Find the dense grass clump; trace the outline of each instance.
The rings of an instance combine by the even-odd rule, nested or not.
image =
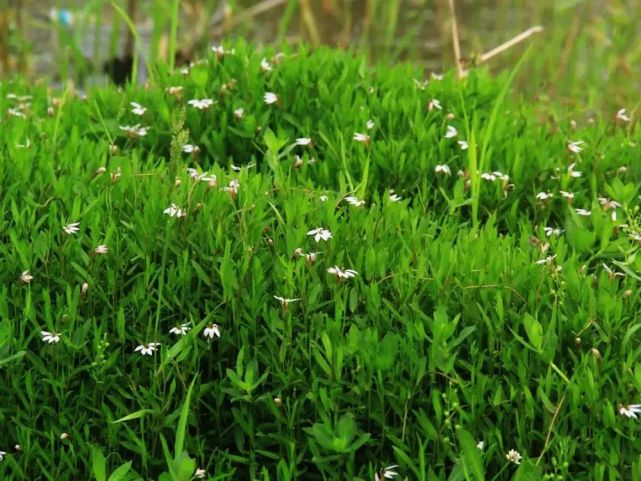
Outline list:
[[[291,480],[372,480],[383,476],[422,480],[641,479],[639,423],[632,415],[641,399],[639,308],[638,131],[624,114],[578,126],[553,114],[541,119],[537,106],[508,98],[509,75],[495,80],[480,72],[460,83],[449,75],[427,82],[411,67],[373,68],[347,54],[324,50],[267,55],[236,44],[181,72],[158,72],[147,87],[103,88],[81,95],[13,82],[0,84],[0,259],[0,447],[2,480],[107,480],[148,480],[230,479]]]

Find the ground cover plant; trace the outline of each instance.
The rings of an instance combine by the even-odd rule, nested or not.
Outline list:
[[[462,82],[452,74],[427,76],[414,67],[371,68],[360,58],[329,50],[255,51],[241,43],[213,49],[207,59],[176,72],[154,71],[148,86],[57,92],[16,79],[0,83],[0,257],[0,477],[7,480],[146,479],[374,480],[641,479],[638,412],[641,394],[639,299],[638,132],[629,107],[602,118],[575,120],[508,95],[517,68],[497,78],[475,70]]]

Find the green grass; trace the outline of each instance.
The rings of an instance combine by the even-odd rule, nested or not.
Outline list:
[[[275,52],[255,51],[239,42],[235,54],[209,57],[186,75],[159,70],[155,85],[94,89],[84,98],[17,79],[0,83],[0,259],[0,450],[7,452],[0,466],[2,480],[188,480],[200,466],[211,480],[371,480],[387,465],[398,464],[399,479],[415,480],[641,479],[639,422],[619,414],[619,404],[641,403],[638,240],[639,132],[635,122],[614,124],[612,111],[592,123],[578,119],[576,129],[552,109],[542,118],[539,105],[502,96],[509,74],[494,78],[479,70],[460,83],[450,74],[419,89],[422,72],[412,66],[370,68],[364,60],[326,49],[287,51],[270,73],[261,73],[260,62]],[[24,118],[5,114],[20,103],[6,94],[32,95]],[[118,126],[139,124],[151,127],[144,138],[128,138]],[[339,281],[326,271],[334,265],[357,271],[356,277]],[[189,166],[216,176],[216,186],[190,178]],[[204,112],[185,103],[192,98],[213,98],[217,103]],[[333,238],[317,243],[307,232],[320,226],[330,230]],[[153,356],[142,356],[135,347],[152,342],[161,343]],[[203,334],[212,322],[219,326],[221,336],[207,341]],[[187,322],[192,328],[186,336],[171,335],[168,330]],[[523,455],[520,467],[505,460],[510,448]],[[178,219],[162,213],[174,203],[186,214]],[[40,332],[60,333],[59,343],[45,344]],[[622,206],[606,211],[597,198],[615,199]],[[141,118],[131,113],[131,100],[149,109]],[[568,152],[568,141],[585,141],[581,154]],[[284,310],[274,296],[302,299]],[[165,92],[169,86],[183,86],[182,100]],[[485,180],[480,175],[498,171],[510,179]],[[80,222],[77,234],[63,234],[63,225]],[[197,155],[181,152],[187,142],[201,147]],[[277,93],[278,104],[265,105],[265,92]],[[294,253],[321,251],[315,262]],[[353,141],[356,132],[369,134],[369,144]],[[294,145],[299,137],[311,137],[312,147]],[[452,175],[434,173],[436,165],[448,165]],[[234,179],[240,183],[237,195],[225,189]],[[565,229],[560,235],[546,236],[545,227]],[[361,207],[347,203],[349,195],[366,201]],[[458,129],[456,138],[444,138],[449,125]],[[554,192],[551,200],[537,201],[537,193]],[[560,190],[574,192],[572,204],[561,197]],[[101,243],[109,247],[106,255],[92,253]],[[457,140],[467,140],[473,152],[461,150]],[[19,279],[26,269],[34,278],[26,284]],[[609,275],[603,263],[626,276]],[[589,216],[578,216],[575,207],[592,211]],[[427,105],[438,98],[442,111]],[[392,203],[391,189],[403,199]]]

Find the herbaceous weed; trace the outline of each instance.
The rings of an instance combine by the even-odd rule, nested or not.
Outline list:
[[[506,76],[494,80],[481,70],[458,82],[451,74],[429,76],[409,66],[369,68],[360,59],[334,51],[258,52],[240,44],[214,48],[210,57],[172,72],[161,71],[146,87],[99,88],[83,94],[27,85],[18,80],[0,84],[0,258],[0,477],[4,480],[150,479],[169,480],[210,479],[330,480],[435,479],[641,479],[639,405],[641,397],[639,291],[641,220],[638,198],[638,132],[633,105],[591,122],[566,116],[538,117],[537,102],[504,98]]]

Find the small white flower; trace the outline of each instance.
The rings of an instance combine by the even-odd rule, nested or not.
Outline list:
[[[374,121],[370,119],[366,123],[366,127],[368,130],[372,130],[375,126],[375,125]]]
[[[506,174],[504,174],[500,171],[495,171],[492,173],[495,177],[496,178],[501,180],[504,182],[508,182],[509,180],[509,176]]]
[[[183,88],[182,86],[171,86],[167,88],[166,87],[166,92],[173,96],[178,97],[182,96]]]
[[[610,268],[604,263],[602,265],[610,278],[613,279],[617,277],[625,277],[625,274],[620,272],[614,271]]]
[[[327,272],[334,275],[335,276],[339,279],[345,278],[345,279],[354,277],[359,274],[354,270],[350,269],[342,269],[337,266],[327,268]]]
[[[75,234],[79,232],[79,222],[75,222],[77,223],[71,223],[63,226],[63,230],[66,234],[71,235]]]
[[[456,137],[458,133],[456,128],[450,125],[447,126],[447,131],[445,135],[445,138],[451,138]]]
[[[398,195],[394,193],[390,192],[389,196],[388,198],[390,202],[399,202],[403,198]]]
[[[536,261],[536,263],[534,264],[541,265],[547,264],[551,264],[553,263],[556,256],[557,255],[553,255],[551,256],[547,256],[546,258]]]
[[[128,137],[141,137],[146,136],[149,130],[149,127],[141,127],[140,124],[137,124],[133,126],[119,126],[120,130],[124,131]]]
[[[183,336],[187,334],[191,328],[189,324],[190,323],[184,323],[180,325],[172,327],[169,331],[172,334],[179,335]]]
[[[508,461],[518,465],[520,462],[522,457],[520,453],[517,451],[513,449],[512,449],[506,454],[506,458]]]
[[[375,481],[382,481],[385,479],[392,479],[396,476],[398,476],[398,473],[394,470],[399,466],[397,465],[392,465],[385,467],[381,473],[375,473]]]
[[[25,283],[29,283],[32,281],[34,277],[31,275],[29,270],[26,270],[22,272],[20,278],[21,282]]]
[[[164,210],[163,213],[171,217],[178,217],[176,218],[185,217],[186,213],[180,208],[175,204],[172,203],[169,207]]]
[[[365,203],[365,201],[364,200],[360,200],[357,198],[353,196],[349,196],[344,198],[344,200],[350,204],[357,207],[363,206]]]
[[[429,82],[429,80],[425,79],[421,81],[418,80],[414,78],[415,79],[412,79],[414,84],[418,89],[423,91],[426,89]]]
[[[561,196],[569,200],[573,200],[575,196],[574,192],[560,191]]]
[[[468,150],[469,146],[467,141],[463,140],[459,140],[458,142],[457,140],[458,145],[460,146],[461,150]]]
[[[60,340],[61,333],[54,333],[46,331],[41,331],[42,340],[47,343],[51,344],[54,343],[58,343]]]
[[[247,169],[251,168],[255,166],[255,163],[251,163],[244,166],[238,166],[233,164],[231,165],[231,169],[236,172],[240,172],[242,169],[243,168],[247,168]]]
[[[441,165],[436,165],[435,169],[435,173],[439,173],[449,175],[451,175],[451,170],[449,166],[444,164],[439,164]]]
[[[202,335],[206,338],[212,339],[216,337],[220,338],[220,332],[218,324],[210,323],[204,330]]]
[[[105,245],[103,244],[98,246],[94,249],[94,253],[95,255],[106,254],[108,253],[108,247]]]
[[[291,299],[287,298],[284,298],[280,296],[276,296],[274,295],[273,297],[280,302],[281,306],[285,309],[287,308],[290,303],[299,301],[302,299],[298,298]]]
[[[356,132],[355,134],[354,132],[353,140],[357,141],[362,143],[369,144],[371,140],[369,135],[364,133],[360,133]]]
[[[26,118],[26,115],[21,111],[19,107],[17,108],[8,108],[7,111],[7,115],[10,117]]]
[[[432,99],[428,104],[428,110],[431,111],[434,109],[441,110],[442,110],[442,107],[440,101],[436,99]]]
[[[194,476],[196,478],[201,479],[205,478],[206,474],[206,473],[205,469],[201,468],[198,468],[195,473]]]
[[[322,202],[326,202],[328,200],[328,196],[324,194],[322,194],[319,196],[319,200]]]
[[[581,216],[587,216],[585,217],[591,216],[591,211],[590,211],[586,209],[577,208],[576,210],[575,208],[576,213]]]
[[[629,232],[628,235],[630,239],[634,241],[641,242],[641,233],[635,232]]]
[[[147,110],[147,109],[140,104],[139,104],[135,102],[129,102],[132,107],[132,108],[131,112],[135,115],[141,116],[144,115]]]
[[[272,66],[267,59],[263,58],[261,61],[260,66],[261,71],[266,73],[272,71]]]
[[[311,253],[302,254],[305,258],[308,265],[310,265],[314,264],[316,260],[318,255],[322,254],[322,252],[309,252]]]
[[[196,145],[190,144],[185,144],[184,146],[183,144],[182,151],[185,153],[191,154],[200,152],[200,148]]]
[[[567,148],[570,152],[579,154],[578,153],[582,152],[583,148],[580,146],[585,143],[582,141],[569,141],[567,145]]]
[[[549,237],[553,235],[557,236],[561,235],[564,231],[565,230],[558,228],[546,227],[544,228],[545,234],[548,238]]]
[[[318,227],[318,228],[311,230],[306,234],[309,236],[313,236],[316,242],[318,243],[321,239],[327,242],[331,237],[332,239],[332,235],[330,231],[321,227]]]
[[[295,143],[299,146],[310,146],[312,143],[312,139],[307,137],[303,137],[301,138],[297,138]]]
[[[224,191],[229,192],[232,197],[236,197],[238,193],[240,185],[239,181],[235,179],[231,180],[228,186],[223,189]]]
[[[581,171],[575,171],[574,168],[576,164],[577,163],[572,163],[568,168],[568,172],[571,177],[576,178],[583,176]]]
[[[279,100],[278,96],[274,93],[272,92],[268,92],[264,94],[264,101],[267,105],[271,105],[277,103]]]
[[[482,179],[487,181],[491,181],[492,182],[496,180],[496,176],[492,173],[482,173],[481,176]]]
[[[6,96],[7,99],[21,103],[29,102],[32,98],[32,97],[33,96],[29,95],[20,96],[13,93],[8,93]]]
[[[4,457],[7,453],[3,451],[0,451],[0,461],[1,463],[4,459]]]
[[[191,178],[198,181],[207,182],[211,185],[216,185],[217,179],[216,175],[208,175],[208,172],[199,173],[197,169],[193,168],[188,168],[188,173]]]
[[[601,205],[605,212],[606,210],[620,208],[621,204],[616,201],[606,198],[602,197],[598,197],[597,199]]]
[[[149,343],[146,345],[140,345],[136,347],[134,352],[140,352],[140,354],[144,356],[145,355],[151,356],[156,350],[159,345],[160,347],[160,343],[159,343],[151,342],[153,343]]]
[[[211,99],[208,98],[204,99],[192,99],[187,102],[191,106],[200,110],[206,110],[210,108],[214,103],[215,102]]]
[[[641,404],[622,405],[622,403],[619,407],[619,411],[620,415],[630,418],[638,419],[637,414],[641,413]]]
[[[245,113],[243,108],[238,108],[233,111],[234,116],[239,120],[243,118]]]
[[[615,116],[616,120],[624,122],[630,122],[631,118],[626,114],[626,108],[623,108],[618,110]]]
[[[482,451],[484,450],[485,445],[484,440],[483,442],[482,440],[477,443],[477,448]]]
[[[219,46],[212,46],[211,48],[218,58],[221,58],[225,55],[229,55],[229,54],[233,55],[235,53],[235,49],[227,50],[226,51],[222,45],[217,45]]]
[[[545,201],[550,199],[554,197],[553,196],[554,194],[548,191],[549,192],[540,192],[536,195],[536,199],[541,201]]]
[[[64,441],[65,440],[69,438],[71,436],[68,433],[64,432],[60,434],[60,440]]]

